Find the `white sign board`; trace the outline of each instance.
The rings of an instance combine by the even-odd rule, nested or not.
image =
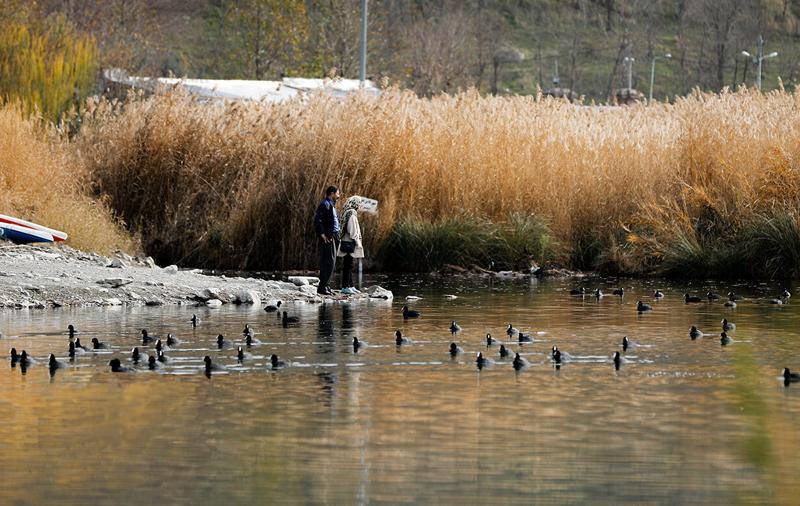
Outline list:
[[[361,199],[361,210],[368,213],[373,214],[377,214],[378,210],[378,201],[376,200],[364,197],[360,197]]]

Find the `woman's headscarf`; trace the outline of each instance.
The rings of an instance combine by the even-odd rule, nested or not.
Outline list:
[[[348,198],[343,207],[343,220],[342,231],[346,230],[349,218],[357,212],[361,205],[361,198],[358,196],[352,196]]]

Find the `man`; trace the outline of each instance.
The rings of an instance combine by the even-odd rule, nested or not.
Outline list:
[[[335,204],[340,195],[339,191],[335,186],[331,186],[326,189],[326,198],[319,204],[314,217],[314,224],[318,240],[320,255],[320,280],[317,290],[317,294],[328,295],[334,295],[328,285],[335,268],[335,263],[338,247],[340,227]]]

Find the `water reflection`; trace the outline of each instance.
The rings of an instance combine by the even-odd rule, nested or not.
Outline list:
[[[463,281],[417,277],[378,281],[396,291],[395,303],[289,304],[287,310],[301,321],[285,329],[273,314],[247,308],[154,308],[0,312],[0,328],[6,348],[26,349],[38,362],[24,369],[13,364],[0,368],[0,467],[6,487],[0,486],[0,504],[58,502],[81,504],[142,503],[130,490],[146,490],[149,502],[175,504],[251,504],[265,501],[344,504],[365,503],[694,503],[772,502],[771,490],[797,490],[800,456],[791,420],[800,414],[800,384],[784,387],[780,372],[784,366],[800,370],[800,356],[796,344],[800,312],[792,302],[779,308],[762,302],[784,287],[773,285],[732,287],[745,298],[732,310],[717,302],[685,305],[683,292],[706,293],[712,285],[674,286],[662,281],[624,282],[625,296],[571,298],[572,282]],[[166,352],[170,360],[154,372],[130,359],[133,345],[152,355],[153,344],[141,345],[141,328],[156,336],[172,333],[181,341]],[[96,336],[110,346],[106,353],[89,352],[66,361],[67,324],[74,323],[84,341]],[[484,340],[489,331],[530,364],[518,371]],[[247,322],[258,339],[240,364],[236,355]],[[718,327],[723,316],[737,324],[731,345],[720,347]],[[535,340],[522,345],[504,334],[509,322]],[[155,461],[167,464],[168,485],[153,487]],[[424,313],[420,320],[404,321],[398,310],[405,303]],[[107,363],[115,356],[135,372],[111,375]],[[45,359],[53,351],[65,366],[51,376]],[[586,286],[610,293],[620,282],[586,281]],[[273,352],[293,365],[274,371],[267,365]],[[768,473],[763,456],[769,447],[781,473]],[[496,363],[479,371],[474,360],[479,350]],[[399,348],[393,343],[396,328],[415,341]],[[353,354],[354,335],[370,343],[364,353]],[[757,459],[742,450],[742,442],[758,441]],[[634,308],[639,298],[655,307],[640,317]],[[204,355],[223,368],[205,376]],[[709,333],[708,337],[689,338],[691,324]],[[562,350],[562,365],[552,362],[552,345]],[[455,319],[464,329],[452,337],[447,327]],[[465,351],[452,359],[448,354],[451,341]],[[217,348],[216,335],[223,334],[232,346]],[[667,293],[662,301],[651,298],[656,287]],[[196,329],[188,322],[193,311],[201,318]],[[712,289],[726,294],[731,288],[716,282]],[[619,371],[611,357],[621,352]],[[749,362],[737,359],[744,349]],[[769,474],[782,476],[777,486]]]

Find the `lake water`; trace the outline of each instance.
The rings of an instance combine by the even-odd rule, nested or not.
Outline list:
[[[784,366],[800,370],[800,301],[777,307],[765,302],[784,288],[777,284],[695,283],[689,286],[658,281],[624,281],[626,296],[571,298],[567,290],[580,284],[610,292],[615,285],[600,280],[527,282],[471,281],[407,277],[376,280],[396,293],[394,302],[286,305],[301,323],[284,329],[272,313],[244,307],[204,308],[182,307],[0,311],[3,351],[27,349],[39,362],[24,372],[5,361],[0,376],[0,504],[365,504],[369,503],[516,504],[710,504],[795,502],[800,492],[800,384],[785,387],[779,376]],[[111,373],[107,361],[118,356],[129,367],[132,346],[152,354],[152,345],[143,347],[138,333],[143,328],[158,336],[170,332],[182,341],[166,353],[170,361],[154,373],[140,366],[130,373]],[[509,345],[532,363],[519,373],[484,344],[486,332],[504,338],[507,323],[535,335],[535,344]],[[111,346],[107,353],[90,353],[68,361],[66,326],[74,323],[84,344],[97,337]],[[725,293],[731,289],[748,299],[729,310],[720,303],[683,304],[684,290],[703,295],[710,289]],[[245,322],[254,328],[261,343],[250,348],[242,365],[236,362],[235,347],[217,349],[216,334],[240,344]],[[625,334],[638,345],[629,349],[618,372],[610,359]],[[719,345],[720,321],[724,316],[737,324],[730,346]],[[400,310],[408,294],[423,297],[408,305],[424,313],[421,319],[403,321]],[[201,372],[204,354],[226,368],[207,377]],[[549,359],[553,344],[571,357],[557,370]],[[51,351],[66,365],[51,375],[45,361]],[[267,365],[272,352],[292,364],[274,372]],[[497,362],[479,371],[474,361],[481,350]],[[399,328],[414,343],[396,348],[393,334]],[[453,360],[447,352],[450,341],[457,341],[466,353]],[[654,311],[638,315],[635,308],[638,298],[654,305]],[[687,334],[692,324],[711,335],[692,341]],[[370,345],[355,355],[351,343],[354,335]],[[454,318],[464,329],[453,338],[447,328]],[[187,322],[194,312],[202,319],[196,330]],[[667,293],[663,301],[652,300],[655,287]]]

